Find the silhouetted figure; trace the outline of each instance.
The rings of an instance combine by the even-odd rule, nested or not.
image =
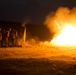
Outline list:
[[[0,48],[2,45],[1,46],[2,41],[2,29],[0,27]]]
[[[8,46],[8,42],[6,41],[8,41],[7,34],[8,33],[4,28],[2,31],[2,42],[1,43],[2,47],[4,47]]]
[[[8,47],[8,42],[9,44],[8,40],[9,36],[9,31],[7,29],[6,33],[5,37],[6,35],[6,40],[5,38],[6,42],[6,47]]]
[[[9,42],[9,46],[15,46],[16,45],[17,35],[17,31],[15,29],[11,29],[10,27],[9,34],[9,38],[8,36]]]

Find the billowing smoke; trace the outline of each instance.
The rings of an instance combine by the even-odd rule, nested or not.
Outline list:
[[[46,46],[50,46],[50,43],[48,41],[44,41],[44,42],[39,40],[38,37],[32,37],[34,38],[29,38],[29,39],[25,41],[21,40],[19,42],[21,43],[22,47],[40,47],[38,46],[42,47]],[[27,36],[26,35],[26,37],[27,37]]]
[[[57,9],[56,12],[51,12],[47,15],[44,23],[50,30],[50,32],[54,34],[53,38],[54,37],[57,36],[60,32],[67,24],[71,24],[75,26],[76,26],[76,7],[75,7],[71,9],[70,9],[66,7],[61,7]],[[50,42],[47,41],[43,42],[39,41],[38,39],[32,38],[33,39],[29,39],[29,40],[24,43],[26,44],[23,44],[24,47],[29,45],[32,46],[37,46],[35,45],[42,46],[50,46]],[[26,27],[26,29],[27,29],[27,28]],[[27,37],[27,36],[26,35],[26,37]],[[51,41],[51,38],[50,39]]]
[[[76,25],[76,7],[75,7],[72,9],[70,9],[66,7],[62,7],[58,8],[56,12],[52,12],[46,16],[46,18],[44,24],[51,30],[49,31],[56,35],[57,34],[58,34],[61,29],[62,31],[62,27],[63,29],[67,23],[68,24]]]

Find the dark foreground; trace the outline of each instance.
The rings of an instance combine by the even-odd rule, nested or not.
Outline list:
[[[30,58],[28,59],[0,59],[0,75],[76,75],[76,63],[72,62],[73,63],[61,61],[50,60],[46,59],[40,59]]]

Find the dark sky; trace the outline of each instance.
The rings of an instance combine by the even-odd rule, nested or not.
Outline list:
[[[0,19],[3,20],[12,21],[16,21],[20,22],[21,20],[21,22],[26,21],[32,23],[38,24],[42,24],[43,23],[46,16],[46,14],[47,16],[49,12],[55,11],[59,8],[58,7],[64,6],[62,7],[67,7],[72,8],[76,6],[76,0],[0,0]]]

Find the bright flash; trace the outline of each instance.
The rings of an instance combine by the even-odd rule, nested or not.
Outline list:
[[[72,24],[68,24],[62,29],[61,33],[50,42],[51,43],[55,45],[62,46],[76,46],[76,26],[70,25]]]

